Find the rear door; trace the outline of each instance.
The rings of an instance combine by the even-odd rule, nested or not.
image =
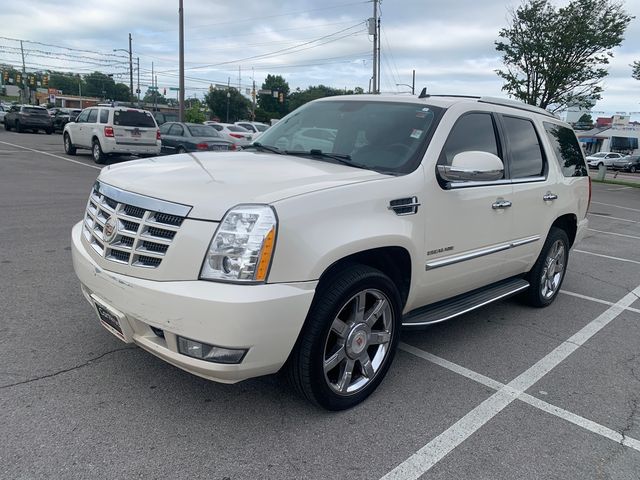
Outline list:
[[[155,121],[150,112],[133,109],[116,109],[113,113],[113,122],[114,136],[117,144],[121,145],[140,146],[155,146],[157,139],[157,126]]]

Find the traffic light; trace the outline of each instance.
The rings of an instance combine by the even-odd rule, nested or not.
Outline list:
[[[22,78],[20,73],[19,73],[17,74],[16,75],[16,83],[19,84],[21,83]]]
[[[9,78],[9,71],[5,70],[4,72],[3,70],[3,83],[7,83]]]
[[[42,78],[42,85],[43,87],[47,87],[48,85],[48,75],[44,75]]]
[[[284,93],[282,92],[281,91],[278,95],[279,103],[284,103]]]
[[[30,85],[33,86],[35,85],[35,76],[29,76],[28,79]]]

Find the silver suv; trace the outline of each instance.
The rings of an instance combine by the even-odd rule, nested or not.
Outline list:
[[[104,163],[108,155],[115,155],[132,154],[140,156],[154,156],[160,154],[161,146],[160,130],[152,114],[145,110],[126,107],[98,106],[84,109],[74,121],[66,124],[64,129],[63,136],[65,152],[70,155],[75,155],[78,148],[91,150],[94,161],[99,164]]]

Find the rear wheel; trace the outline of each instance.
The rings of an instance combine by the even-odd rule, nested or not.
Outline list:
[[[638,170],[637,169],[635,166],[631,166],[630,168],[630,172],[633,173],[634,173]]]
[[[180,146],[179,148],[178,146],[177,152],[178,154],[182,154],[186,153],[186,149],[182,146]]]
[[[65,153],[69,155],[76,155],[76,148],[71,141],[70,136],[68,133],[64,133],[63,137],[64,147]]]
[[[106,160],[106,156],[103,151],[99,142],[99,140],[95,139],[94,139],[92,143],[92,155],[95,163],[99,164],[103,164]]]
[[[4,123],[4,127],[6,131],[10,131],[11,129],[11,128],[8,122],[6,120]]]
[[[17,120],[16,119],[15,126],[16,130],[18,133],[22,133],[23,131],[23,129],[19,121]]]
[[[552,303],[559,291],[564,278],[568,261],[569,247],[569,241],[565,231],[556,227],[552,227],[546,240],[542,250],[532,270],[528,273],[526,277],[530,284],[529,289],[524,293],[524,297],[527,303],[535,307],[544,307]]]
[[[290,379],[298,391],[311,402],[330,410],[341,410],[349,408],[363,401],[377,388],[391,365],[398,343],[401,324],[401,301],[397,288],[389,278],[378,270],[362,265],[353,265],[322,281],[318,288],[304,328],[289,360],[288,366]]]
[[[49,135],[53,134],[54,130],[53,128],[47,128],[45,131],[47,135]]]

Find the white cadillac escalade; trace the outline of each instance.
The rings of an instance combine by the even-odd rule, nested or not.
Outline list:
[[[286,368],[294,385],[308,399],[332,411],[350,407],[364,400],[381,382],[392,362],[402,327],[431,325],[517,293],[536,308],[550,304],[559,292],[566,269],[569,250],[585,233],[591,186],[582,152],[571,128],[544,110],[515,102],[491,98],[430,96],[423,93],[418,97],[357,95],[326,98],[302,106],[264,133],[258,141],[243,152],[181,154],[104,167],[90,193],[84,219],[72,229],[73,263],[85,296],[108,331],[189,372],[215,381],[231,383]]]

